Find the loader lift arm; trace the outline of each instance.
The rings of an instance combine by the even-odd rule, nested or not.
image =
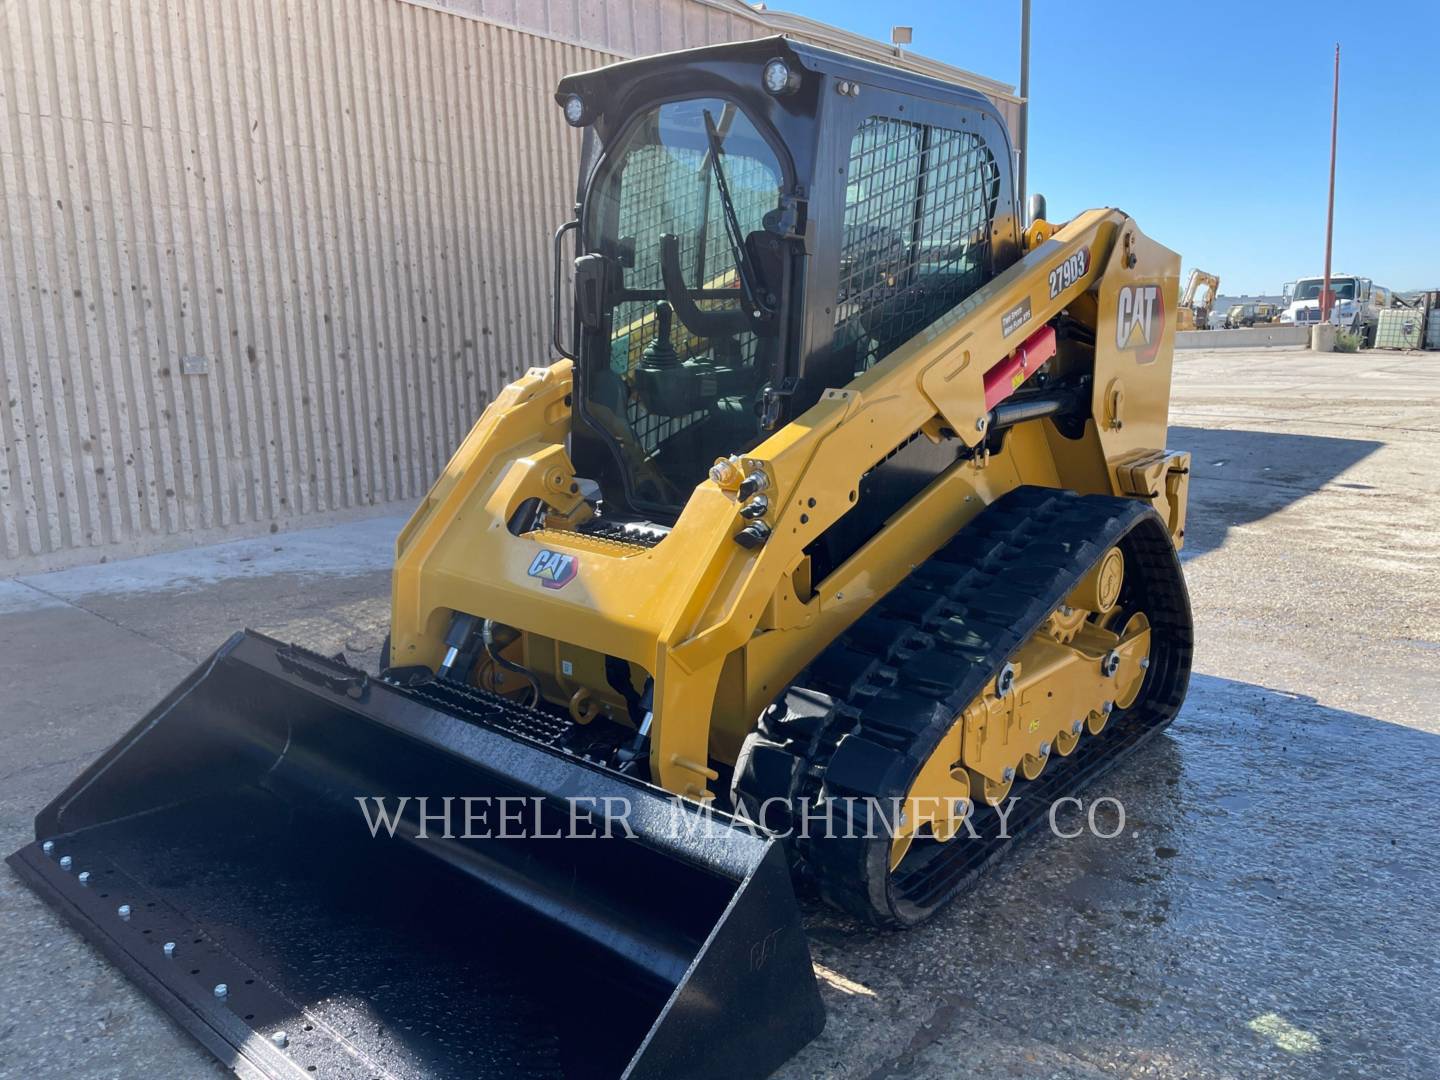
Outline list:
[[[690,766],[705,762],[704,733],[664,721],[666,716],[684,715],[714,690],[724,658],[752,636],[769,599],[820,534],[853,509],[861,476],[870,465],[914,437],[958,439],[974,450],[990,439],[990,412],[985,403],[985,376],[1023,342],[1025,334],[1005,332],[1008,312],[1029,311],[1026,328],[1042,327],[1098,289],[1104,278],[1133,279],[1134,269],[1125,265],[1139,240],[1127,216],[1117,211],[1090,211],[1068,224],[972,296],[928,333],[906,344],[844,388],[830,389],[808,413],[742,458],[741,472],[765,474],[775,516],[769,542],[751,551],[715,536],[708,566],[695,579],[722,582],[721,588],[693,592],[663,633],[651,762],[662,785],[703,797],[707,774]],[[812,626],[814,640],[824,641],[864,611],[863,594],[878,598],[887,585],[877,580],[862,594],[846,587],[857,574],[875,575],[873,559],[838,568],[792,618]],[[707,480],[697,491],[686,511],[724,516],[735,498]],[[951,499],[943,476],[918,496],[906,512],[927,515]],[[1051,294],[1051,272],[1084,252],[1086,270]],[[1108,384],[1097,369],[1089,410],[1104,417]],[[960,529],[968,515],[961,505],[947,507],[949,524]],[[892,566],[893,586],[905,568]],[[1163,432],[1151,431],[1157,445],[1163,446]]]

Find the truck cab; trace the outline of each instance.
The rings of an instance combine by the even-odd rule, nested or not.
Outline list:
[[[1371,279],[1354,275],[1338,274],[1331,276],[1330,285],[1332,296],[1330,321],[1340,327],[1369,335],[1378,324],[1379,311],[1390,304],[1390,290],[1375,285]],[[1320,321],[1321,298],[1324,282],[1323,276],[1311,276],[1284,285],[1285,307],[1279,321],[1286,325],[1313,325]]]

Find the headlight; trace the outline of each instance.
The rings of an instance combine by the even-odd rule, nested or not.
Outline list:
[[[767,62],[762,72],[762,82],[765,89],[770,93],[777,96],[788,94],[799,88],[800,80],[798,73],[794,72],[785,60],[777,57]]]
[[[566,97],[563,106],[565,118],[568,124],[577,127],[584,126],[589,120],[584,99],[579,94],[572,94]]]

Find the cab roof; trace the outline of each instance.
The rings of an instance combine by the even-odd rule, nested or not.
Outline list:
[[[754,66],[758,80],[760,70],[771,58],[782,57],[805,71],[957,105],[975,107],[995,112],[995,103],[982,92],[952,82],[801,41],[782,35],[664,53],[620,62],[562,78],[554,95],[560,105],[572,92],[602,102],[617,95],[640,80],[690,67],[713,69],[729,65]]]

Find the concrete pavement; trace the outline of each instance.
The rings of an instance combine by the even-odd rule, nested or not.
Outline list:
[[[1440,354],[1326,354],[1268,348],[1178,353],[1170,444],[1195,453],[1185,560],[1197,622],[1196,680],[1172,732],[1100,785],[1126,807],[1126,829],[1117,839],[1036,837],[972,893],[917,932],[878,935],[822,908],[807,909],[807,922],[830,1017],[826,1032],[783,1070],[784,1077],[1257,1077],[1431,1077],[1440,1073],[1440,1023],[1432,986],[1440,949],[1433,925],[1440,882],[1429,833],[1440,808],[1440,539]],[[391,518],[0,582],[0,845],[7,853],[30,838],[33,814],[234,629],[244,624],[373,666],[386,628],[390,543],[402,520]],[[0,878],[0,1077],[223,1076],[223,1071],[5,870]]]

